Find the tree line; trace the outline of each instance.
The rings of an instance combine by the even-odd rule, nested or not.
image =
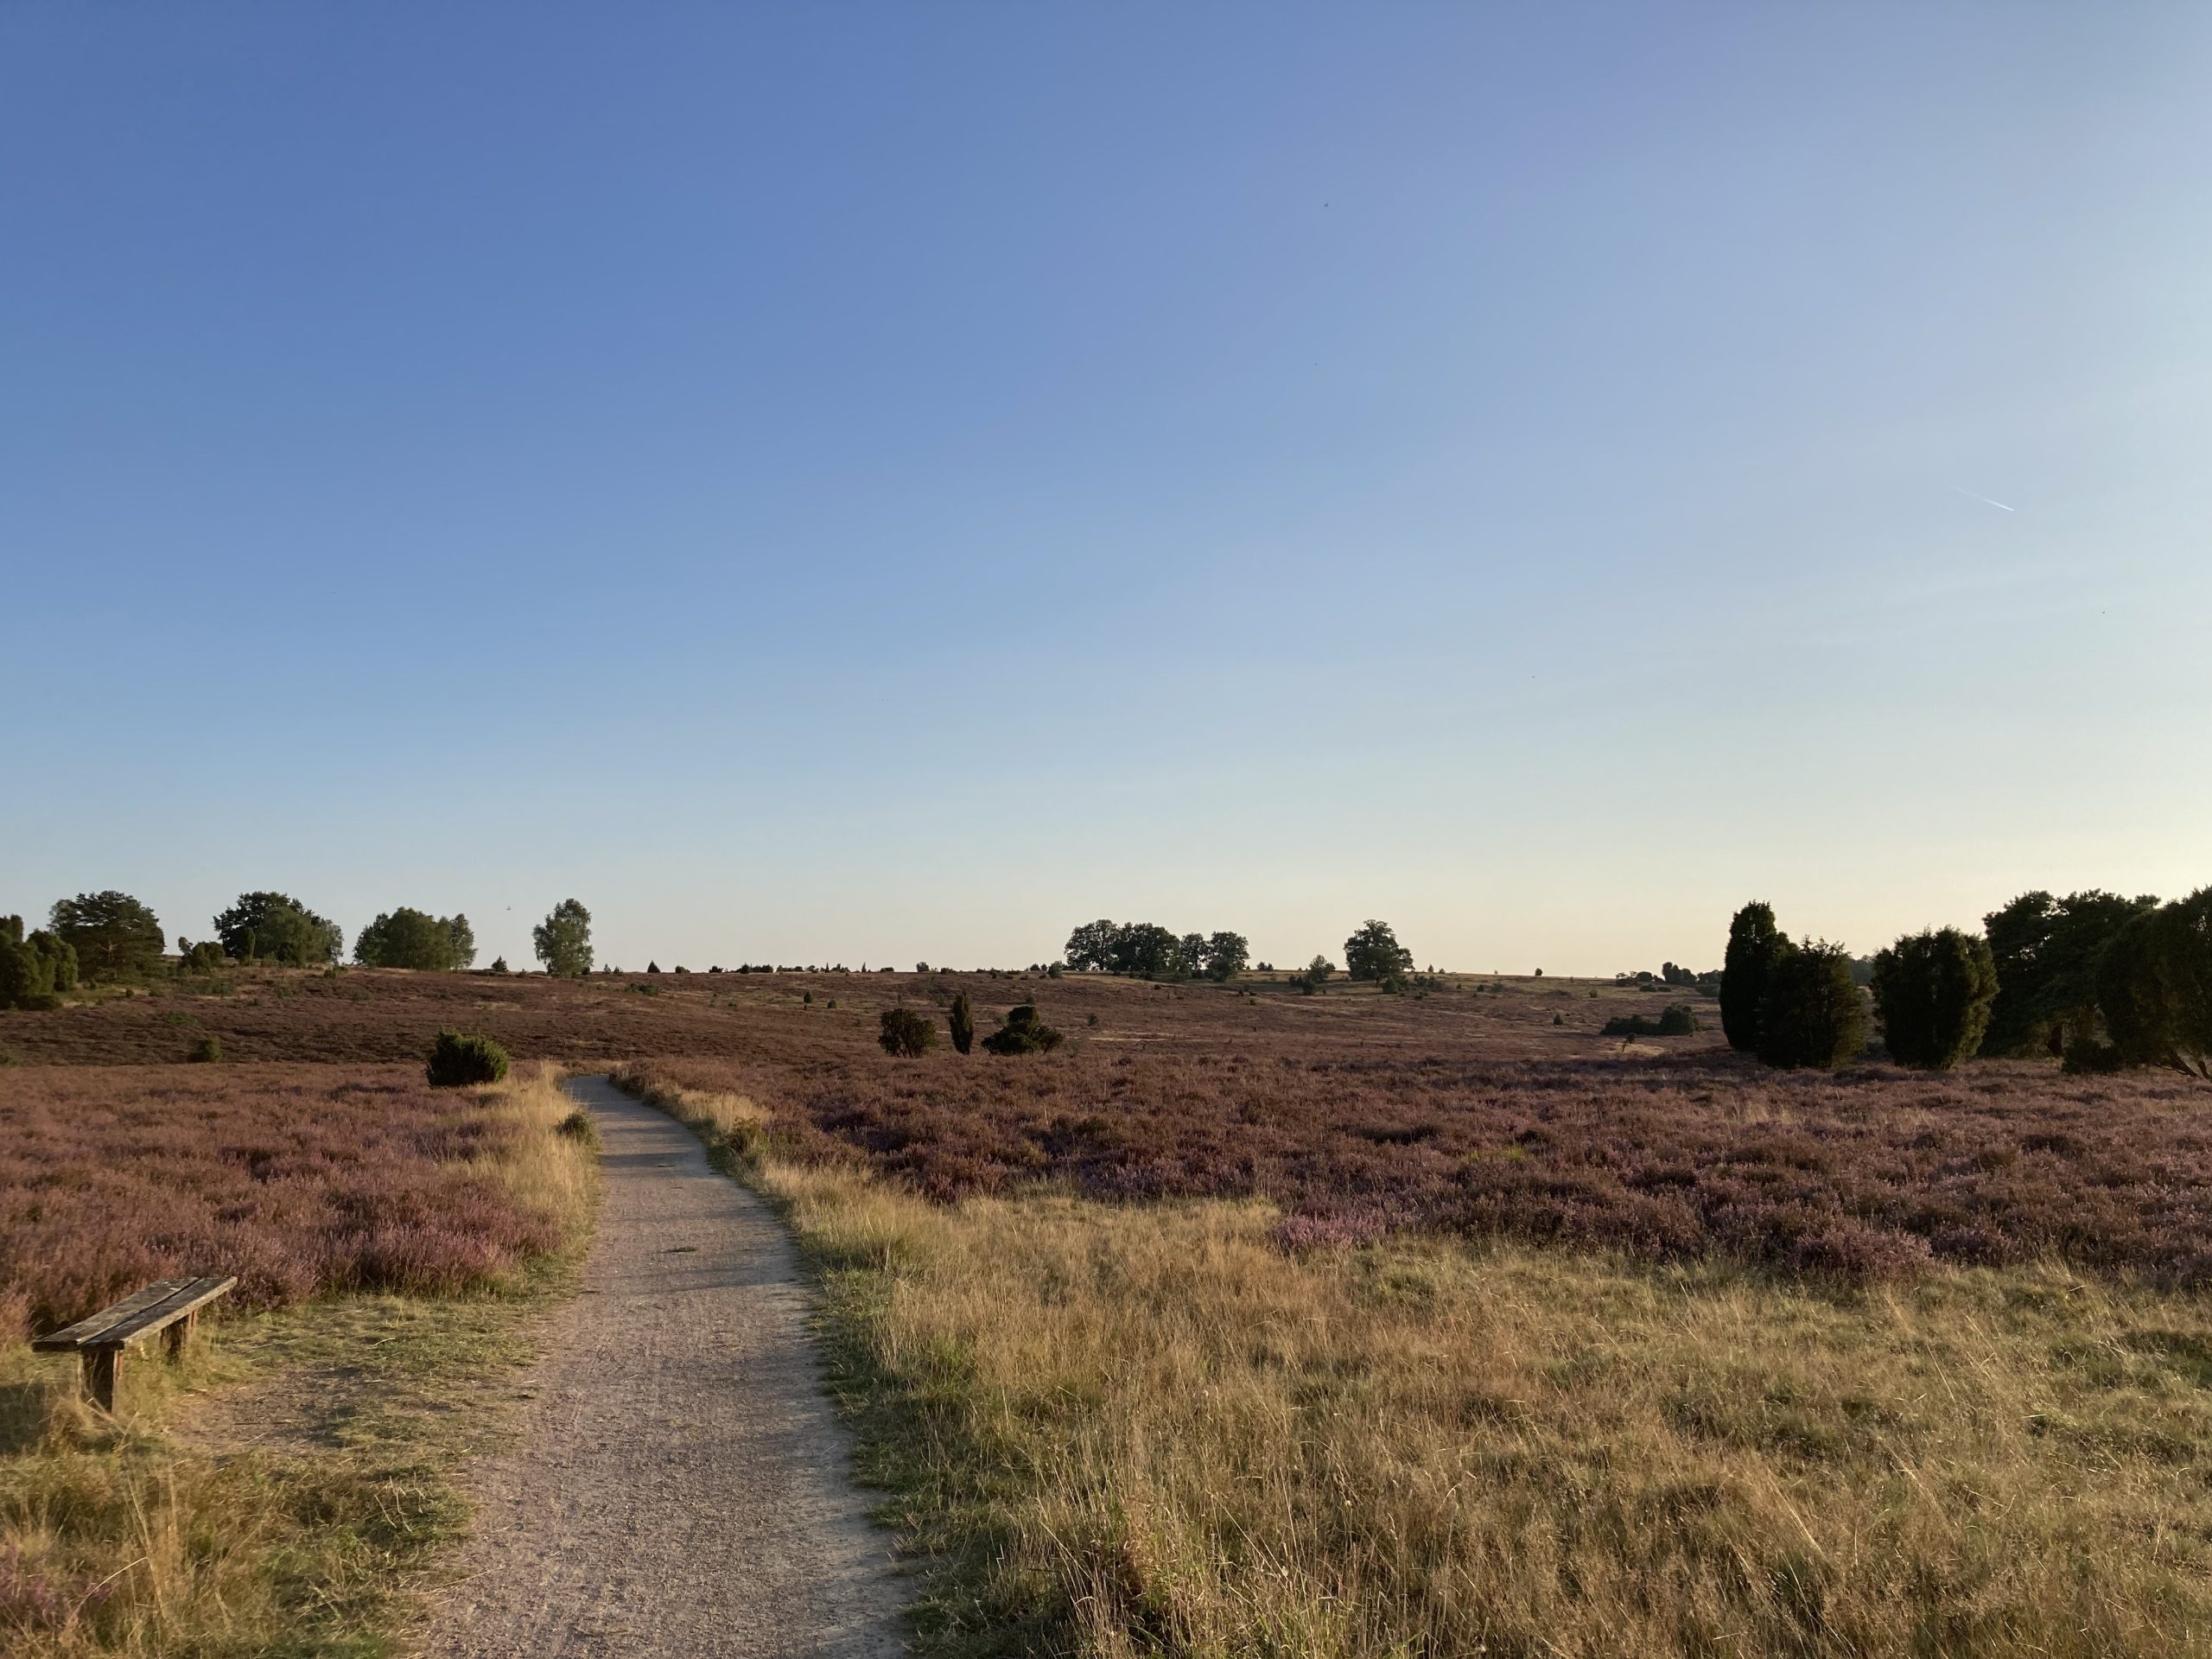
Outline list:
[[[1204,978],[1225,983],[1244,972],[1249,964],[1249,940],[1235,931],[1180,934],[1154,923],[1118,923],[1103,918],[1075,927],[1064,950],[1067,968],[1169,982]],[[1410,986],[1414,960],[1387,923],[1370,918],[1348,938],[1344,945],[1346,974],[1353,981],[1377,982],[1385,991],[1400,992]],[[1319,955],[1292,981],[1310,993],[1338,970],[1325,956]]]
[[[0,917],[0,1008],[46,1008],[78,986],[139,982],[167,970],[167,934],[153,909],[130,894],[110,890],[55,901],[47,928],[26,932],[21,916]],[[338,925],[284,893],[259,891],[241,894],[233,905],[212,918],[214,937],[197,942],[178,936],[176,973],[210,974],[231,962],[259,962],[304,968],[336,966],[345,952],[344,935]],[[462,912],[442,918],[405,906],[378,914],[356,937],[353,960],[364,966],[450,972],[472,966],[478,953],[472,925]],[[579,977],[593,969],[589,912],[571,898],[556,906],[532,934],[537,955],[549,974]]]
[[[1865,1050],[1871,1016],[1878,1020],[1891,1058],[1907,1066],[1946,1070],[1974,1055],[2057,1057],[2070,1072],[2113,1071],[2127,1066],[2165,1066],[2212,1078],[2212,887],[2171,903],[2093,890],[2059,898],[2042,890],[2024,894],[1986,917],[1981,935],[1948,926],[1903,937],[1873,957],[1866,994],[1844,948],[1821,940],[1791,941],[1765,902],[1749,903],[1732,917],[1719,991],[1722,1028],[1730,1046],[1777,1066],[1834,1069]]]

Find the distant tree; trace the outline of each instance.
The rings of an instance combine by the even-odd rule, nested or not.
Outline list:
[[[1104,972],[1112,967],[1117,925],[1107,918],[1078,926],[1071,932],[1064,953],[1067,965],[1080,970]]]
[[[590,973],[594,961],[590,933],[591,914],[579,900],[570,898],[559,902],[533,931],[535,953],[549,975],[559,977],[582,977]]]
[[[449,971],[468,965],[475,953],[473,934],[464,915],[442,919],[418,910],[404,906],[379,915],[360,931],[355,947],[355,959],[364,965],[430,971]]]
[[[918,1057],[934,1048],[937,1033],[933,1021],[920,1014],[903,1009],[887,1009],[880,1014],[879,1043],[887,1053],[903,1058]]]
[[[2096,980],[2100,1009],[2120,1060],[2128,1065],[2169,1066],[2200,1078],[2212,1078],[2212,887],[2132,918],[2115,933],[2101,960]]]
[[[2147,895],[2133,899],[2100,890],[2080,891],[2060,899],[2039,890],[2024,893],[1983,919],[1999,987],[1981,1051],[1994,1055],[2061,1054],[2069,1043],[2093,1042],[2100,1004],[2098,964],[2107,946],[2131,919],[2156,909],[2158,900]]]
[[[1042,1023],[1034,1004],[1022,1004],[1010,1009],[1001,1029],[982,1039],[984,1049],[995,1055],[1008,1056],[1051,1052],[1058,1048],[1064,1039],[1062,1032]]]
[[[264,891],[241,894],[234,905],[212,919],[226,954],[239,960],[262,959],[295,966],[320,966],[337,962],[343,953],[343,936],[340,928],[284,893]]]
[[[160,966],[166,938],[154,912],[137,899],[118,891],[110,890],[58,901],[51,910],[51,931],[74,950],[83,978],[92,984],[138,979]]]
[[[1324,956],[1317,954],[1301,973],[1294,976],[1292,982],[1297,984],[1304,994],[1315,995],[1323,984],[1336,970],[1334,965]]]
[[[1222,931],[1212,933],[1205,943],[1205,971],[1207,977],[1217,982],[1227,982],[1243,972],[1249,961],[1249,943],[1246,937],[1236,932]]]
[[[494,957],[489,971],[495,975],[507,975],[511,971],[505,958],[502,955]]]
[[[1670,961],[1662,963],[1661,976],[1663,982],[1669,984],[1691,985],[1696,983],[1696,973]]]
[[[658,974],[661,971],[658,965],[657,960],[649,960],[648,967],[645,971],[649,974]]]
[[[967,1055],[971,1052],[975,1033],[972,1009],[969,996],[963,991],[955,995],[949,1011],[948,1022],[951,1045],[959,1054]]]
[[[1346,974],[1354,981],[1402,981],[1414,967],[1412,953],[1400,944],[1389,924],[1370,918],[1345,940]]]
[[[1132,923],[1116,928],[1111,944],[1109,964],[1113,971],[1132,976],[1154,980],[1169,978],[1174,972],[1180,940],[1169,930],[1156,924]]]
[[[1902,938],[1874,957],[1872,987],[1888,1052],[1901,1065],[1948,1071],[1980,1050],[1999,984],[1989,945],[1984,938],[1948,927]]]
[[[1843,946],[1809,940],[1802,945],[1789,945],[1770,959],[1758,1026],[1758,1058],[1766,1065],[1782,1068],[1832,1070],[1859,1054],[1865,1047],[1868,1016],[1865,994],[1851,979],[1849,952]]]
[[[1758,1048],[1759,1022],[1776,958],[1790,949],[1787,937],[1778,930],[1771,906],[1762,901],[1743,906],[1732,919],[1719,996],[1723,1032],[1731,1047],[1742,1052]]]
[[[1207,960],[1207,944],[1205,936],[1194,932],[1183,935],[1177,944],[1173,959],[1172,976],[1179,980],[1196,979],[1205,974]]]

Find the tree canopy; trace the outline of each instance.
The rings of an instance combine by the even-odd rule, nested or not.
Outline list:
[[[48,1009],[58,1006],[60,996],[75,988],[78,982],[78,960],[73,946],[52,931],[41,930],[25,935],[21,916],[0,917],[0,1008]]]
[[[1120,924],[1104,918],[1078,926],[1071,932],[1065,950],[1065,965],[1079,970],[1109,972],[1154,980],[1194,979],[1204,976],[1224,981],[1244,969],[1249,954],[1243,936],[1231,932],[1177,934],[1167,927],[1150,923]]]
[[[2099,1007],[2120,1059],[2127,1064],[2170,1066],[2196,1077],[2212,1079],[2212,887],[2182,899],[2135,915],[2117,931],[2100,962],[2096,981]]]
[[[368,966],[448,972],[469,966],[476,954],[473,931],[464,914],[440,919],[416,909],[404,906],[380,915],[361,931],[355,945],[355,960]]]
[[[51,931],[74,950],[82,977],[90,983],[111,982],[139,977],[160,967],[166,938],[155,912],[133,897],[118,891],[109,890],[56,901],[51,911]]]
[[[344,952],[342,930],[285,893],[264,891],[241,894],[234,905],[212,919],[226,955],[240,961],[257,958],[297,966],[318,966],[337,962]]]
[[[579,901],[572,898],[562,900],[532,931],[536,954],[548,973],[556,976],[581,977],[590,973],[594,962],[590,935],[590,913]]]
[[[1874,957],[1871,984],[1890,1055],[1901,1065],[1946,1071],[1980,1051],[1999,983],[1989,946],[1982,938],[1951,927],[1902,938]]]
[[[1389,925],[1371,918],[1346,939],[1344,945],[1345,967],[1348,976],[1356,981],[1401,982],[1412,970],[1414,962],[1411,952],[1399,944]]]
[[[1249,961],[1249,940],[1243,934],[1221,930],[1211,934],[1205,943],[1205,976],[1218,982],[1226,982],[1244,971]]]
[[[1852,957],[1844,946],[1809,940],[1802,945],[1786,944],[1770,958],[1758,1025],[1758,1056],[1763,1063],[1776,1067],[1832,1070],[1859,1055],[1865,1046],[1867,1020],[1866,995],[1852,978]]]
[[[2097,968],[2107,948],[2130,921],[2157,908],[2158,900],[2147,895],[2133,899],[2100,890],[2077,892],[2061,899],[2039,889],[2021,895],[1983,919],[1999,986],[1981,1052],[2001,1056],[2060,1052],[2069,1041],[2088,1040],[2094,1029],[2098,1006]]]
[[[1732,919],[1719,995],[1723,1033],[1731,1047],[1742,1052],[1758,1049],[1761,1014],[1774,964],[1790,947],[1787,936],[1778,929],[1771,906],[1756,900],[1741,907]]]

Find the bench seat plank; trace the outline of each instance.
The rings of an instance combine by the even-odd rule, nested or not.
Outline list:
[[[133,1294],[72,1325],[32,1341],[35,1352],[73,1352],[100,1338],[115,1325],[172,1296],[183,1281],[156,1281]]]
[[[236,1277],[203,1277],[181,1281],[159,1281],[84,1320],[33,1342],[36,1352],[80,1351],[90,1349],[120,1349],[188,1315],[234,1287]]]
[[[142,1308],[108,1327],[96,1338],[80,1343],[80,1346],[122,1348],[142,1337],[158,1331],[192,1313],[232,1288],[238,1281],[233,1277],[204,1277],[177,1282],[170,1295],[156,1304]]]

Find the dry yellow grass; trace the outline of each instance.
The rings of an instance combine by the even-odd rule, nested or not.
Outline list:
[[[486,1166],[525,1209],[558,1222],[569,1253],[518,1277],[502,1294],[442,1300],[385,1296],[340,1300],[223,1324],[181,1374],[149,1361],[133,1366],[124,1417],[105,1420],[67,1398],[67,1367],[17,1347],[0,1352],[0,1654],[68,1659],[93,1656],[369,1654],[384,1651],[404,1576],[466,1520],[453,1480],[460,1460],[493,1427],[480,1399],[529,1353],[531,1324],[588,1234],[598,1166],[588,1143],[558,1128],[573,1108],[553,1069],[533,1069],[486,1093],[490,1110],[515,1119],[524,1131]],[[308,1432],[245,1452],[207,1441],[201,1420],[238,1390],[253,1390],[255,1427],[288,1413]]]
[[[924,1613],[929,1645],[944,1651],[1338,1657],[1489,1655],[2183,1655],[2212,1652],[2212,1313],[2204,1301],[2088,1281],[2060,1268],[1942,1272],[1916,1283],[1852,1293],[1717,1268],[1662,1271],[1587,1255],[1413,1242],[1293,1260],[1268,1244],[1265,1209],[1221,1204],[1111,1208],[1052,1196],[932,1207],[855,1173],[762,1160],[760,1110],[741,1101],[693,1096],[667,1103],[747,1158],[823,1270],[840,1384],[905,1529],[945,1563]]]

